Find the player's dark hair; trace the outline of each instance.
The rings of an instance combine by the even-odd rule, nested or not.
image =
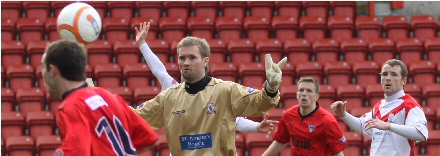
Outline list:
[[[46,56],[44,61],[46,65],[46,69],[50,71],[50,66],[51,64],[57,67],[60,72],[62,77],[68,80],[73,81],[82,81],[86,79],[86,75],[87,55],[84,45],[73,41],[67,40],[60,40],[52,43],[46,48]]]
[[[408,73],[408,70],[405,64],[400,60],[395,59],[391,59],[391,60],[386,61],[384,65],[387,64],[391,66],[392,67],[396,66],[396,65],[400,66],[401,70],[401,73],[400,71],[402,78],[402,79],[407,77]]]
[[[316,94],[319,94],[320,90],[319,82],[317,81],[318,80],[312,77],[301,77],[297,83],[298,87],[300,84],[301,83],[305,82],[309,83],[313,83],[315,86],[315,90]]]
[[[179,52],[180,47],[187,47],[194,46],[198,46],[200,53],[202,58],[209,57],[210,57],[210,47],[206,40],[201,38],[189,36],[184,38],[179,42],[177,49]],[[209,71],[209,67],[208,64],[205,68],[205,73],[206,75]]]

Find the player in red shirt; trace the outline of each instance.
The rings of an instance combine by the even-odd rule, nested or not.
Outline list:
[[[274,141],[265,152],[263,156],[270,156],[278,154],[287,144],[291,143],[291,156],[297,156],[299,155],[304,156],[326,156],[330,155],[339,156],[343,156],[343,151],[348,145],[346,140],[334,116],[330,113],[318,105],[317,101],[319,97],[319,85],[316,79],[309,77],[302,77],[298,82],[298,88],[297,97],[299,104],[288,109],[283,116],[278,126],[278,130],[274,135]]]
[[[48,46],[42,58],[42,63],[43,67],[42,72],[45,84],[52,99],[64,99],[58,109],[57,118],[57,123],[61,134],[62,142],[61,146],[56,150],[55,155],[79,155],[83,156],[92,155],[137,155],[138,151],[142,151],[153,145],[157,142],[158,137],[151,127],[141,117],[131,110],[121,97],[113,94],[103,88],[95,87],[88,87],[85,81],[86,77],[85,71],[87,62],[87,55],[83,45],[72,41],[65,40],[61,40],[53,43]]]

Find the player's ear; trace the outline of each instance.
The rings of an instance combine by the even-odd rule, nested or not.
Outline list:
[[[407,77],[406,77],[402,79],[401,84],[401,85],[405,85],[407,82]]]
[[[315,99],[317,102],[319,98],[319,94],[315,94]]]
[[[50,70],[49,72],[51,77],[55,77],[55,76],[60,74],[59,71],[58,67],[53,65],[54,64],[50,64],[49,67],[50,67],[49,71]]]

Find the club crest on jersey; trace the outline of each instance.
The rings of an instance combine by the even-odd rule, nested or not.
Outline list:
[[[388,118],[388,122],[393,123],[394,123],[395,117],[395,115],[394,114],[390,114]]]
[[[256,90],[254,88],[250,88],[246,91],[249,93],[252,93]]]
[[[315,125],[308,125],[310,133],[312,133],[316,127]]]
[[[208,110],[207,114],[216,114],[216,112],[215,107],[213,103],[209,103],[207,108]]]
[[[343,137],[339,139],[339,143],[341,144],[345,144],[346,143],[346,139],[344,135]]]

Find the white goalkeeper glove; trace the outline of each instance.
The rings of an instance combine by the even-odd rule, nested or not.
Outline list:
[[[93,80],[90,78],[86,78],[86,82],[88,85],[89,86],[95,87]]]
[[[282,79],[282,72],[281,70],[287,62],[287,58],[286,57],[284,58],[277,64],[274,63],[270,54],[266,54],[265,57],[265,64],[266,76],[265,89],[271,93],[276,93],[278,90],[280,83],[281,85]]]

